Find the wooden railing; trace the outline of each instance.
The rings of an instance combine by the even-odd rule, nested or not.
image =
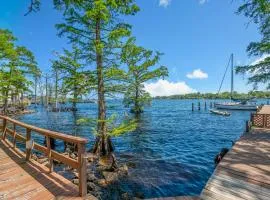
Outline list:
[[[251,117],[252,126],[262,128],[270,128],[270,114],[263,114],[253,113],[252,112]]]
[[[88,140],[78,137],[76,137],[65,134],[52,131],[40,128],[30,125],[21,122],[5,116],[0,115],[0,119],[4,120],[3,121],[2,126],[2,139],[7,141],[7,134],[11,136],[12,141],[9,141],[14,148],[16,148],[16,142],[17,140],[25,143],[26,151],[26,159],[28,162],[31,157],[32,151],[34,149],[45,154],[48,158],[49,162],[49,169],[51,173],[53,170],[53,160],[59,161],[73,168],[78,170],[79,180],[79,192],[80,196],[85,196],[87,193],[87,177],[86,172],[87,162],[86,151],[85,146]],[[71,144],[77,145],[78,149],[78,159],[73,159],[60,153],[56,151],[51,149],[51,139],[58,139]],[[34,132],[45,137],[46,139],[46,146],[36,143],[32,140],[31,133]],[[22,127],[27,131],[24,135],[16,131],[16,127]],[[9,128],[10,123],[12,126],[12,128]]]

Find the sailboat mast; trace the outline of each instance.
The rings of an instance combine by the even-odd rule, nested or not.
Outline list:
[[[233,98],[234,86],[234,56],[232,53],[231,58],[231,100]]]

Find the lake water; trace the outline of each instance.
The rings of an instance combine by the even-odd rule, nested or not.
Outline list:
[[[194,101],[196,109],[198,100],[154,100],[151,107],[146,108],[139,121],[139,128],[135,131],[113,139],[118,159],[124,162],[128,162],[130,174],[122,183],[121,187],[125,190],[134,194],[138,193],[143,194],[145,198],[162,197],[186,195],[198,195],[201,191],[214,170],[214,156],[224,147],[231,148],[232,142],[237,140],[244,131],[245,122],[250,116],[250,112],[246,111],[232,111],[230,117],[226,117],[210,114],[208,110],[204,110],[204,101],[201,100],[201,111],[191,111],[191,105]],[[19,120],[36,126],[79,136],[89,139],[88,148],[91,148],[94,142],[94,137],[91,133],[91,127],[86,125],[80,126],[76,125],[76,120],[82,117],[96,117],[97,108],[97,104],[78,104],[78,113],[50,113],[40,107],[36,108],[37,112],[29,115],[20,116]],[[108,116],[117,112],[119,116],[123,116],[129,109],[123,107],[120,101],[109,101]],[[62,143],[57,143],[58,147],[62,149]],[[210,101],[206,101],[208,107]]]

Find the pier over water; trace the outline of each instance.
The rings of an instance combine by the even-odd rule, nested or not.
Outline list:
[[[214,173],[206,185],[201,194],[201,199],[213,199],[217,200],[221,199],[236,200],[244,199],[249,200],[266,200],[270,199],[270,106],[264,106],[251,116],[250,130],[239,139],[218,165]]]

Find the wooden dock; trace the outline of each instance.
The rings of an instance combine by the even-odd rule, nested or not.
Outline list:
[[[25,160],[25,156],[17,152],[2,141],[0,143],[0,199],[57,199],[80,199],[79,194],[78,187],[68,180],[54,172],[50,173],[49,172],[48,168],[34,161],[28,162]]]
[[[214,173],[206,185],[201,194],[201,199],[218,200],[244,200],[242,199],[251,200],[270,200],[270,129],[253,127],[250,132],[244,134],[222,160],[217,167]],[[265,117],[256,118],[257,122],[251,124],[268,124],[264,121],[269,119]],[[270,113],[270,107],[261,108],[262,113],[269,115]],[[259,123],[258,120],[264,120]]]
[[[259,109],[257,113],[260,114],[270,114],[270,105],[264,105],[265,106],[262,106],[260,110]]]
[[[0,116],[3,121],[1,128],[0,153],[0,199],[21,199],[25,200],[70,199],[97,199],[94,197],[86,194],[87,190],[86,179],[86,168],[85,145],[87,141],[86,139],[70,136],[60,133],[38,128],[12,119],[5,116]],[[78,159],[72,159],[51,149],[50,144],[50,138],[58,139],[78,145]],[[79,178],[79,187],[68,180],[53,171],[53,160],[59,161],[78,170]],[[45,166],[31,159],[32,151],[33,149],[38,150],[49,158],[49,166]],[[31,138],[31,132],[42,135],[46,138],[46,146],[35,143]],[[17,140],[26,144],[26,152],[20,151],[16,146]],[[26,132],[22,133],[17,132],[16,127],[18,126],[25,128]]]

